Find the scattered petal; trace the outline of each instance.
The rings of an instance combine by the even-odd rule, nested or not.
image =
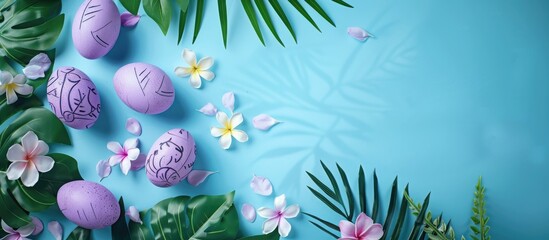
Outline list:
[[[100,160],[97,164],[96,166],[96,170],[98,175],[101,179],[100,181],[107,177],[111,174],[112,170],[111,166],[108,161],[104,160]]]
[[[39,218],[32,216],[31,215],[32,222],[34,226],[34,229],[31,235],[36,235],[40,234],[43,230],[44,227],[42,222]]]
[[[33,80],[36,79],[41,78],[45,76],[45,72],[49,69],[51,65],[51,61],[46,53],[39,53],[30,60],[28,64],[23,70],[24,75],[29,79]]]
[[[41,67],[46,71],[50,68],[51,64],[51,60],[49,58],[47,54],[43,53],[39,53],[30,60],[28,65],[36,65]]]
[[[272,187],[270,180],[264,177],[254,175],[250,183],[250,186],[254,192],[260,195],[267,196],[271,195],[273,190]]]
[[[198,111],[206,115],[211,116],[216,115],[216,114],[218,110],[212,103],[208,103],[205,105],[200,109]]]
[[[222,97],[222,104],[228,109],[232,112],[234,111],[235,97],[233,92],[226,92]]]
[[[48,228],[49,232],[53,235],[55,240],[62,240],[63,238],[63,231],[62,227],[59,222],[55,221],[52,221],[48,223]]]
[[[140,123],[137,119],[133,118],[128,118],[126,124],[126,128],[128,132],[136,136],[140,136],[142,133],[142,128]]]
[[[45,74],[41,67],[37,65],[27,65],[22,71],[27,78],[32,80],[44,77],[45,75]]]
[[[136,171],[139,170],[145,166],[146,162],[146,160],[147,156],[144,154],[139,154],[138,158],[136,159],[137,160],[131,161],[131,166],[130,170],[132,171]]]
[[[248,221],[252,223],[255,221],[256,217],[256,213],[255,208],[251,205],[246,203],[242,205],[241,213],[244,218]]]
[[[348,35],[360,41],[364,41],[368,38],[371,37],[375,37],[365,30],[359,27],[349,27],[347,30]]]
[[[192,185],[196,187],[206,180],[206,178],[212,174],[216,173],[215,172],[199,170],[193,170],[188,174],[187,179],[187,181]]]
[[[132,27],[136,25],[140,20],[141,17],[138,15],[134,15],[128,12],[125,12],[120,15],[121,23],[121,25],[124,27]]]
[[[266,114],[260,114],[256,116],[255,116],[252,121],[253,122],[253,126],[257,129],[265,131],[270,129],[270,128],[278,123],[279,123],[279,121],[272,117]]]
[[[143,224],[142,219],[141,221],[139,212],[135,206],[130,206],[126,212],[126,215],[133,221],[137,223]]]

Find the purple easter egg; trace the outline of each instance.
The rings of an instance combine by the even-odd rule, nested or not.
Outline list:
[[[99,116],[101,108],[100,98],[95,85],[87,75],[80,70],[73,67],[60,67],[52,73],[47,85],[47,98],[52,111],[62,122],[71,127],[77,129],[89,128],[94,125]]]
[[[72,28],[72,36],[75,47],[82,56],[89,59],[95,59],[104,56],[112,49],[116,42],[119,35],[121,23],[120,16],[118,9],[112,0],[85,0],[79,8],[74,17]]]
[[[196,158],[196,147],[195,142],[192,136],[188,131],[181,129],[173,129],[160,136],[152,146],[147,157],[146,166],[146,171],[148,179],[155,185],[161,187],[168,187],[176,184],[185,179],[192,169]]]
[[[145,63],[130,63],[120,68],[115,74],[113,79],[115,90],[120,99],[129,107],[138,112],[148,114],[158,114],[167,110],[173,103],[175,95],[175,91],[170,78],[159,68],[153,65]]]
[[[78,180],[64,184],[59,190],[57,194],[57,200],[59,208],[65,217],[77,225],[87,229],[98,229],[113,225],[119,218],[121,209],[114,195],[105,187],[97,183],[82,180]]]

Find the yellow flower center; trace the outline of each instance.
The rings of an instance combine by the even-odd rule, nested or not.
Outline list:
[[[5,84],[5,88],[6,92],[10,92],[14,91],[14,90],[17,86],[17,84],[15,83],[7,83],[9,84]]]
[[[200,69],[197,65],[193,65],[191,68],[191,72],[194,74],[195,73],[199,73]]]

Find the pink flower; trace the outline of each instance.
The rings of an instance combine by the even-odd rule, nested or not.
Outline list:
[[[10,180],[16,180],[20,178],[23,184],[28,187],[33,187],[38,181],[40,172],[44,173],[50,171],[54,165],[54,161],[50,156],[44,156],[48,153],[49,149],[48,145],[43,141],[39,140],[35,132],[29,131],[21,139],[21,144],[14,144],[9,148],[6,156],[9,161],[12,162],[7,169],[7,178]]]
[[[33,232],[35,228],[34,224],[30,223],[27,225],[15,230],[9,226],[2,220],[1,219],[1,224],[2,230],[8,234],[3,238],[1,239],[12,240],[29,240],[28,236],[30,236]]]
[[[116,153],[109,158],[109,164],[112,166],[119,164],[123,174],[127,175],[132,165],[131,161],[135,160],[139,157],[140,151],[137,147],[138,143],[138,138],[130,138],[125,141],[123,147],[117,142],[112,141],[107,144],[107,148],[114,153]]]
[[[374,224],[372,219],[365,214],[364,213],[360,213],[356,220],[356,224],[345,220],[340,221],[339,225],[341,236],[338,240],[379,240],[383,236],[383,232],[382,225],[377,223]]]
[[[293,205],[286,207],[286,202],[285,195],[283,194],[275,198],[274,204],[276,209],[271,209],[262,207],[257,210],[259,216],[267,219],[263,225],[263,234],[268,234],[274,231],[278,226],[278,231],[281,237],[287,237],[291,231],[291,227],[290,223],[285,219],[290,218],[295,218],[299,214],[300,210],[299,205]]]

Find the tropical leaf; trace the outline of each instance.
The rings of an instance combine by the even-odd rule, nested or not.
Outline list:
[[[479,177],[478,181],[475,188],[474,198],[472,212],[473,210],[473,215],[471,219],[474,225],[471,225],[470,228],[474,234],[469,235],[473,239],[486,240],[490,240],[491,238],[488,232],[490,228],[488,225],[489,218],[487,217],[484,197],[485,195],[485,188],[482,183],[482,177]]]
[[[332,19],[329,16],[324,10],[318,3],[316,0],[305,0],[305,2],[327,21],[332,25],[335,27],[336,26]]]
[[[284,46],[284,44],[280,38],[272,21],[265,4],[263,1],[264,0],[256,0],[254,1],[263,19],[271,32],[278,42],[283,46]]]
[[[297,43],[297,40],[296,35],[290,22],[284,11],[277,0],[269,0],[269,2],[279,17],[290,32],[295,42]]]
[[[342,0],[332,0],[332,1],[337,3],[346,7],[353,8],[353,6]]]
[[[20,111],[23,110],[35,107],[39,107],[42,106],[42,102],[39,98],[34,95],[29,96],[31,97],[21,99],[18,101],[12,104],[7,104],[4,99],[0,100],[0,125]]]
[[[143,7],[145,11],[157,24],[160,28],[164,35],[166,35],[168,31],[172,15],[172,9],[171,5],[170,0],[143,0]]]
[[[141,3],[141,0],[120,0],[121,4],[125,7],[124,8],[134,15],[138,15],[138,11]]]
[[[260,235],[252,236],[247,237],[239,238],[239,240],[276,240],[280,239],[280,236],[277,229],[274,230],[274,231],[268,234],[264,234]]]
[[[177,2],[180,7],[179,27],[178,34],[178,38],[177,43],[179,44],[182,38],[185,28],[187,15],[188,9],[189,3],[190,5],[190,0],[177,0]]]
[[[387,212],[386,218],[383,225],[383,232],[388,233],[391,225],[393,221],[392,220],[396,206],[397,202],[398,186],[398,177],[395,177],[395,179],[393,182],[390,198],[389,205]],[[387,238],[388,234],[382,236],[381,240],[383,240]]]
[[[134,240],[145,240],[154,239],[152,232],[147,224],[142,224],[131,221],[130,221],[128,225],[131,239]],[[147,214],[148,211],[142,211],[139,213],[142,221],[146,222],[145,221]]]
[[[128,228],[128,225],[126,224],[125,209],[124,201],[122,197],[121,196],[119,200],[120,214],[118,219],[111,227],[111,231],[112,239],[121,240],[131,240]]]
[[[76,227],[69,235],[66,240],[90,240],[91,238],[91,230],[80,227]]]
[[[241,0],[242,4],[243,7],[254,30],[255,31],[257,36],[262,44],[265,45],[261,31],[259,25],[255,11],[252,3],[251,0]]]
[[[164,200],[155,205],[151,210],[151,224],[154,234],[155,239],[186,239],[185,235],[187,227],[186,225],[185,210],[187,206],[187,203],[190,197],[185,196],[176,197]]]
[[[344,170],[341,168],[339,164],[336,164],[338,170],[345,188],[345,190],[347,197],[349,209],[349,211],[347,215],[347,220],[352,221],[354,214],[355,205],[354,198],[349,182]]]
[[[296,0],[289,0],[290,4],[293,5],[296,10],[305,18],[320,32],[321,32],[320,28],[318,26],[312,18],[301,4]]]
[[[192,43],[194,43],[195,42],[197,38],[202,25],[203,18],[204,12],[204,4],[205,4],[204,0],[197,0],[197,5],[196,9],[195,22],[193,38]]]
[[[218,0],[218,8],[220,20],[221,29],[222,31],[223,42],[225,49],[227,46],[227,27],[228,23],[227,16],[227,5],[226,0]]]
[[[391,238],[393,240],[398,240],[404,224],[406,218],[406,214],[408,209],[408,201],[406,200],[406,196],[408,193],[408,185],[406,185],[404,192],[404,194],[400,203],[400,208],[398,218],[394,229],[393,230]]]
[[[26,211],[19,206],[15,201],[11,195],[8,189],[2,187],[0,190],[0,218],[6,222],[10,226],[14,228],[18,228],[26,225],[30,223],[31,219]]]

